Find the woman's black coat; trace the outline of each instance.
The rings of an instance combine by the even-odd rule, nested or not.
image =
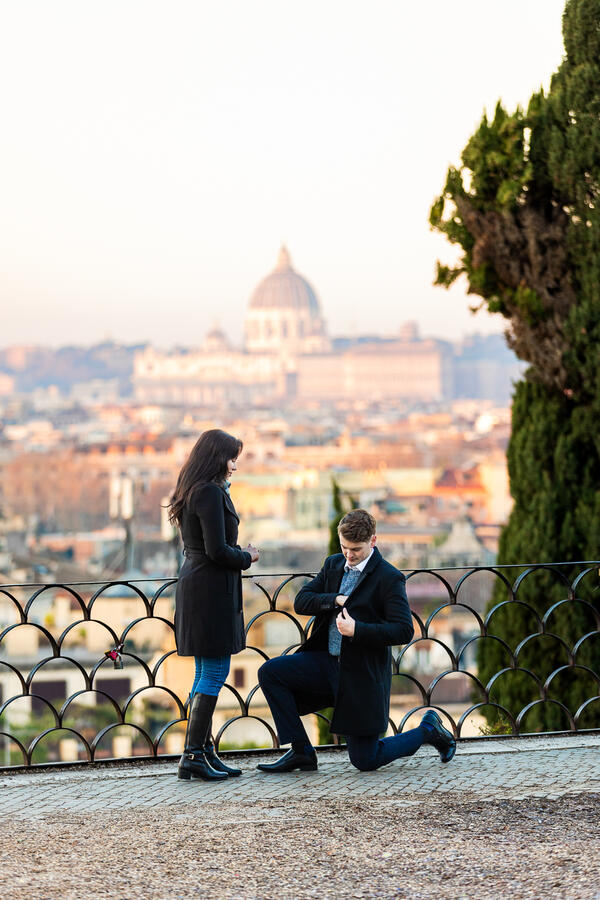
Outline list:
[[[353,736],[382,734],[388,729],[391,676],[391,646],[404,644],[411,640],[414,632],[411,614],[406,595],[404,574],[383,559],[376,547],[344,606],[356,623],[354,637],[342,637],[339,664],[339,683],[331,726],[332,733]],[[297,594],[294,605],[296,612],[316,616],[310,637],[296,652],[328,651],[328,629],[332,616],[342,610],[335,605],[346,562],[341,553],[328,558],[318,575]],[[295,693],[298,710],[301,715],[331,706],[331,697]]]
[[[239,652],[245,648],[241,571],[251,566],[251,555],[237,544],[239,520],[234,505],[225,489],[212,481],[201,485],[195,490],[183,510],[181,528],[186,557],[180,572],[176,590],[175,633],[178,654],[184,656],[224,656]]]

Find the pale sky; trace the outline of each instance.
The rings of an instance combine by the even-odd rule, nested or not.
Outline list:
[[[149,340],[161,346],[198,344],[215,320],[238,341],[248,300],[256,284],[274,267],[280,243],[287,243],[295,268],[311,282],[318,293],[331,334],[394,333],[403,321],[417,319],[424,334],[454,339],[467,332],[502,331],[503,321],[486,313],[470,314],[464,284],[448,292],[432,286],[436,258],[451,259],[452,249],[428,228],[428,210],[485,109],[492,113],[498,97],[512,110],[548,80],[562,59],[561,18],[565,0],[234,0],[71,0],[0,0],[0,346],[21,343],[92,343],[107,338],[130,343]]]

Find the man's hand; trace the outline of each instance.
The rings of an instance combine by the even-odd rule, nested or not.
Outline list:
[[[342,607],[344,606],[348,598],[347,595],[341,595],[341,594],[336,597],[336,604]]]
[[[346,609],[344,607],[336,619],[336,624],[339,632],[344,636],[353,637],[355,630],[355,620],[351,618]]]

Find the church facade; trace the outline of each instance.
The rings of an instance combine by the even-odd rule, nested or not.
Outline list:
[[[398,338],[380,339],[333,340],[329,337],[320,302],[312,284],[293,268],[288,250],[282,246],[275,268],[257,286],[250,299],[245,319],[245,340],[243,349],[233,347],[224,333],[216,327],[211,330],[198,350],[166,353],[149,348],[135,356],[133,378],[135,397],[141,403],[208,406],[219,405],[235,406],[266,405],[295,400],[299,402],[345,400],[351,402],[358,396],[369,396],[373,401],[405,398],[428,402],[452,396],[452,345],[436,340],[420,340],[415,331],[405,330]]]

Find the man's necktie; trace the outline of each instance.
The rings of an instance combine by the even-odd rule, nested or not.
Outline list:
[[[343,608],[338,606],[332,616],[329,624],[328,643],[328,650],[331,655],[335,656],[339,656],[341,648],[342,636],[338,630],[336,623],[337,616]],[[361,570],[346,567],[344,573],[339,590],[339,594],[346,595],[350,595],[361,575]]]

